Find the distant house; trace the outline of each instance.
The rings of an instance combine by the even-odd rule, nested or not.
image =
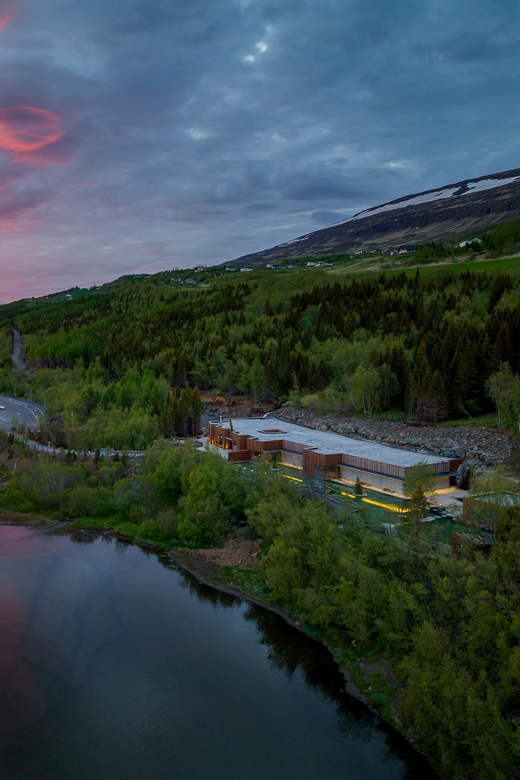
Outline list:
[[[240,272],[250,272],[254,270],[251,268],[247,268],[243,267],[245,268],[239,268]]]
[[[315,267],[317,264],[314,262],[307,262],[306,265],[308,267]]]
[[[265,268],[274,269],[277,267],[275,264],[269,263],[265,266],[267,267]]]
[[[237,268],[231,267],[225,267],[224,271],[235,271],[236,269]]]
[[[416,251],[416,245],[402,245],[397,249],[398,254],[403,254],[412,253]]]
[[[294,269],[298,268],[298,266],[294,264],[291,264],[286,267],[289,269]]]

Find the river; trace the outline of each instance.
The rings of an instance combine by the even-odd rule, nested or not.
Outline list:
[[[77,538],[16,526],[0,526],[0,778],[32,778],[40,780],[131,780],[173,778],[181,780],[293,780],[336,780],[429,780],[437,777],[425,761],[401,738],[362,705],[343,691],[342,677],[329,652],[268,611],[199,584],[162,554],[114,539],[100,538],[81,544]]]

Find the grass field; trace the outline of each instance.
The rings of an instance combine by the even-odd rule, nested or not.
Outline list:
[[[437,278],[466,271],[481,273],[486,272],[491,274],[498,273],[520,274],[520,257],[508,257],[478,260],[474,259],[416,266],[408,266],[402,265],[386,269],[377,256],[372,255],[358,260],[337,261],[332,267],[313,267],[290,270],[286,269],[259,269],[246,274],[236,273],[218,277],[212,281],[212,285],[219,286],[230,283],[237,284],[241,282],[256,283],[261,281],[261,292],[254,307],[258,314],[268,298],[272,306],[276,307],[279,302],[284,302],[288,295],[311,290],[316,285],[345,281],[349,277],[361,274],[371,275],[404,273],[408,276],[413,276],[419,271],[421,275]]]
[[[439,423],[439,425],[444,426],[457,427],[474,425],[490,427],[499,429],[497,422],[497,417],[495,413],[491,413],[474,416],[470,418],[468,417],[460,418]]]
[[[378,257],[371,256],[355,261],[347,261],[339,263],[332,268],[323,269],[328,276],[346,275],[363,272],[370,273],[399,273],[404,272],[407,276],[414,275],[419,270],[421,274],[440,276],[453,273],[457,274],[463,271],[469,271],[493,273],[507,273],[514,274],[520,272],[520,256],[491,259],[476,259],[447,261],[423,265],[406,265],[403,259],[403,264],[390,268],[384,268],[385,263],[378,263]]]
[[[495,273],[505,273],[514,274],[520,272],[520,257],[506,257],[494,259],[459,261],[435,265],[415,266],[397,270],[404,270],[407,275],[414,275],[419,267],[420,273],[431,274],[444,275],[448,273],[459,273],[463,271]]]

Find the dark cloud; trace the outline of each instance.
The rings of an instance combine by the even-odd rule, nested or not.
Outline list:
[[[245,206],[245,211],[254,213],[255,212],[260,212],[273,211],[278,208],[277,204],[273,203],[252,203]]]
[[[91,284],[159,263],[167,267],[225,260],[287,240],[371,206],[443,184],[517,166],[520,6],[511,0],[343,0],[153,0],[88,0],[0,0],[0,225],[4,258],[22,269],[33,288],[17,286],[19,295],[78,284]]]
[[[315,223],[321,226],[329,226],[341,221],[345,219],[346,214],[338,211],[316,210],[310,214],[310,219]]]

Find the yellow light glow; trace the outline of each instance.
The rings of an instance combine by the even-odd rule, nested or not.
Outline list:
[[[360,499],[365,503],[372,504],[370,505],[378,506],[393,512],[403,514],[408,510],[404,510],[401,508],[393,505],[389,505],[363,498],[364,499]]]

